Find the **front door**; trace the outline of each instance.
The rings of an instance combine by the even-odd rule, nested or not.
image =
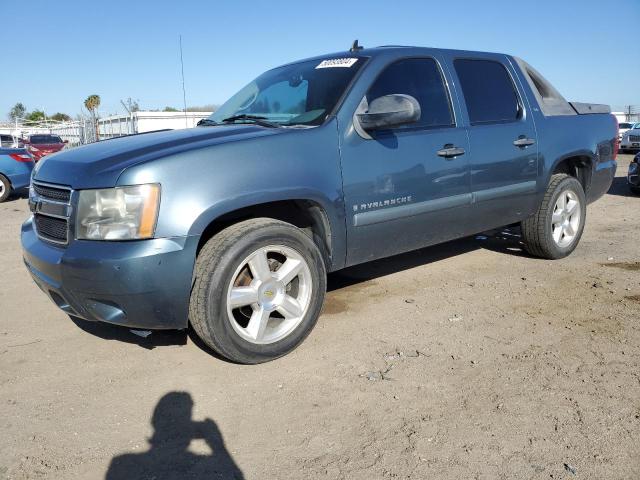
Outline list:
[[[414,97],[421,106],[421,118],[415,123],[383,131],[359,133],[351,124],[345,131],[341,149],[348,246],[347,264],[351,265],[411,250],[463,235],[466,230],[466,217],[471,199],[470,191],[468,143],[465,129],[457,126],[449,91],[439,63],[433,58],[407,58],[386,65],[370,86],[363,101],[368,103],[381,96],[393,94],[405,94]]]

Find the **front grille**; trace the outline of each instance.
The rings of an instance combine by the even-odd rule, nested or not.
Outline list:
[[[636,135],[630,135],[629,138],[630,141],[633,142],[640,142],[640,136]]]
[[[45,239],[48,240],[59,243],[67,243],[68,239],[68,224],[66,219],[55,218],[35,213],[34,217],[38,234]]]
[[[43,198],[59,202],[69,203],[70,199],[71,191],[68,189],[42,185],[34,182],[33,184],[33,188],[37,194]]]
[[[69,188],[61,185],[32,182],[33,191],[33,197],[30,197],[30,206],[34,214],[35,231],[41,239],[61,245],[66,245],[69,240],[69,223],[70,209],[69,207],[73,191]]]

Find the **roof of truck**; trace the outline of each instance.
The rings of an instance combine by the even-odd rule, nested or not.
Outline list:
[[[437,51],[445,52],[463,55],[467,55],[471,54],[475,55],[479,54],[484,55],[500,55],[500,53],[494,52],[449,49],[434,47],[406,46],[402,45],[383,45],[378,47],[363,48],[356,50],[347,50],[323,54],[302,59],[298,59],[276,67],[291,65],[308,61],[321,60],[333,58],[339,58],[359,56],[360,57],[373,57],[381,55],[387,55],[391,52],[397,52],[405,55],[408,53],[413,55],[428,54]]]

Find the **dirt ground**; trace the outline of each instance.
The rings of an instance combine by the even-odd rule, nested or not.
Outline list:
[[[567,259],[553,262],[527,257],[519,247],[517,231],[461,240],[331,274],[325,309],[314,332],[301,347],[281,360],[258,366],[238,366],[214,357],[183,332],[154,333],[145,339],[119,327],[75,321],[56,309],[31,281],[21,260],[18,228],[29,212],[24,197],[0,205],[0,479],[213,478],[276,479],[636,479],[640,478],[640,308],[639,199],[628,192],[624,179],[631,156],[621,156],[617,178],[608,195],[589,207],[586,229],[578,250]]]

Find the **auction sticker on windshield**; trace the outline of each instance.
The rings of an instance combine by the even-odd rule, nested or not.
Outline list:
[[[323,60],[319,65],[315,67],[316,69],[327,68],[337,68],[335,67],[349,68],[357,62],[358,58],[337,58],[333,59]]]

